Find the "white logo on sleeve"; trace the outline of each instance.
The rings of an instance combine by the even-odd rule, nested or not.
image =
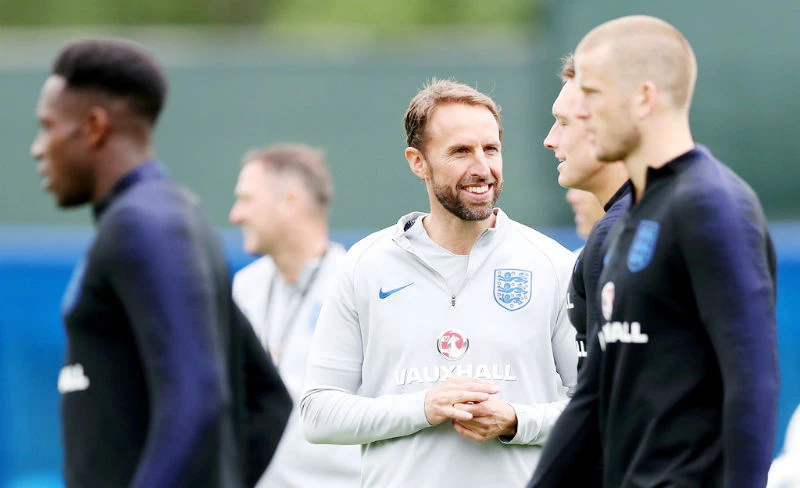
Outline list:
[[[442,332],[437,340],[437,350],[443,357],[449,360],[457,360],[464,356],[469,347],[469,340],[461,330],[457,329],[448,329]]]
[[[613,282],[607,282],[603,287],[601,293],[601,299],[602,311],[603,315],[606,320],[610,320],[612,313],[614,304],[615,296],[615,286]]]
[[[72,392],[88,390],[90,383],[89,378],[85,375],[83,367],[80,363],[76,363],[76,364],[64,366],[61,370],[58,379],[58,391],[63,394]]]

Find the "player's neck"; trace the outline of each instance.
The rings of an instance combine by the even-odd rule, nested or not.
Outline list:
[[[622,162],[616,162],[614,163],[607,163],[607,166],[603,169],[603,173],[599,184],[589,190],[593,193],[601,205],[605,207],[611,199],[629,178],[627,170],[625,166]]]
[[[289,283],[295,282],[308,263],[314,259],[321,258],[325,253],[329,244],[327,228],[316,226],[291,232],[293,238],[285,238],[282,251],[272,256],[278,270],[285,281]]]
[[[628,156],[625,161],[625,165],[634,187],[636,200],[640,200],[646,190],[646,180],[648,168],[660,168],[666,165],[679,156],[693,149],[695,144],[691,135],[688,120],[670,118],[658,125],[653,125],[642,131],[642,140],[639,148]]]
[[[466,221],[455,216],[443,208],[433,208],[430,215],[423,219],[424,228],[431,239],[437,244],[457,255],[465,255],[469,254],[474,243],[483,231],[495,226],[496,215],[493,211],[489,218],[479,221]]]
[[[97,161],[95,167],[95,178],[92,199],[93,204],[102,201],[114,187],[118,181],[146,161],[153,158],[153,152],[150,145],[128,139],[120,139],[115,141],[110,141],[102,153],[97,155]]]

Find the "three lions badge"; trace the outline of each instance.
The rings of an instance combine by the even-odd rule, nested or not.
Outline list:
[[[521,309],[530,302],[531,294],[532,272],[527,270],[513,269],[496,269],[494,273],[494,297],[497,303],[502,307],[510,311],[515,311]]]

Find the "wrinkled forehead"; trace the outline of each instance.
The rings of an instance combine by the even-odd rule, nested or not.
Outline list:
[[[437,138],[448,139],[471,135],[475,136],[479,135],[483,138],[499,139],[499,126],[492,112],[485,106],[460,103],[447,103],[438,105],[431,114],[426,132],[426,138],[430,140]]]

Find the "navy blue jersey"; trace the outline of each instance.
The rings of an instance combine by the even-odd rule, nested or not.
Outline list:
[[[730,170],[700,145],[661,168],[648,170],[646,192],[617,222],[608,237],[610,243],[599,291],[603,325],[589,345],[589,353],[574,396],[552,432],[530,486],[581,486],[588,473],[573,469],[574,460],[602,459],[604,486],[764,487],[773,449],[777,411],[778,376],[775,321],[776,257],[762,210],[754,192]]]
[[[576,261],[568,291],[568,295],[570,303],[568,311],[570,320],[576,330],[576,340],[579,357],[577,370],[581,371],[586,353],[586,337],[593,337],[601,318],[599,302],[593,299],[586,299],[597,295],[598,284],[603,267],[603,260],[606,250],[606,237],[619,216],[630,206],[631,196],[631,187],[630,182],[626,182],[612,197],[604,206],[605,214],[593,227],[583,248]]]
[[[94,207],[98,234],[65,294],[64,313],[68,342],[65,366],[58,380],[61,393],[66,485],[73,487],[131,486],[136,487],[238,487],[253,483],[277,444],[292,405],[287,392],[232,299],[228,266],[218,239],[193,195],[169,179],[158,163],[147,162],[123,178],[103,201]],[[259,436],[276,437],[267,448],[252,442],[251,434],[260,427]],[[270,430],[264,431],[263,415],[270,415]],[[251,459],[260,460],[261,465],[250,468]]]

